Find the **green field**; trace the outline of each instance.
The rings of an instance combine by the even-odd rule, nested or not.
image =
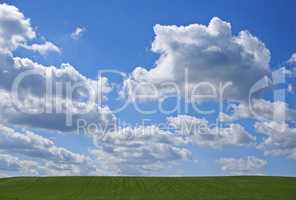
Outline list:
[[[282,200],[296,200],[296,178],[272,177],[203,177],[173,178],[139,177],[66,177],[30,178],[24,177],[22,178],[10,178],[0,179],[0,200],[91,200],[108,199],[112,200],[119,199],[135,199],[164,200],[175,199],[179,200],[188,199],[196,200],[200,199],[205,200]]]

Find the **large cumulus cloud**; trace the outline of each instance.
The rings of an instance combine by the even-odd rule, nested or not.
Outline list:
[[[113,123],[115,118],[108,107],[102,105],[105,96],[111,89],[106,78],[102,78],[98,80],[89,79],[82,75],[72,66],[68,64],[63,64],[59,67],[51,66],[44,66],[26,58],[13,57],[8,54],[2,54],[2,61],[0,67],[0,93],[2,101],[0,104],[0,119],[5,122],[29,126],[63,131],[68,131],[75,130],[79,119],[83,119],[88,123],[95,123],[102,126],[106,126]],[[17,79],[27,73],[31,73],[23,78],[15,88],[13,89]],[[66,117],[70,117],[71,122],[66,124]],[[72,90],[76,85],[80,86]],[[67,91],[70,91],[70,95],[67,95]],[[47,87],[49,81],[51,86]],[[69,90],[68,86],[72,86]],[[91,101],[89,97],[93,97]]]
[[[247,31],[242,31],[237,35],[233,34],[231,28],[230,24],[216,17],[214,17],[207,26],[199,24],[193,24],[186,26],[178,26],[154,25],[155,36],[151,50],[161,55],[151,70],[141,67],[136,68],[128,79],[124,83],[123,89],[131,100],[140,100],[155,99],[172,92],[171,83],[174,83],[183,94],[185,89],[191,90],[197,84],[201,82],[207,82],[211,84],[216,88],[219,88],[219,84],[232,83],[225,91],[225,98],[240,100],[246,100],[250,89],[254,83],[269,73],[270,51],[265,47],[264,43]],[[201,88],[195,92],[204,93],[208,92]],[[165,83],[172,82],[169,84]]]

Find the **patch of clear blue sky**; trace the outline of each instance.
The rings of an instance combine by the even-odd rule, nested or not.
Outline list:
[[[4,2],[12,4],[19,8],[27,17],[31,18],[32,25],[37,28],[38,33],[59,46],[64,50],[60,56],[52,55],[45,58],[34,54],[35,60],[44,64],[59,64],[63,62],[68,62],[75,66],[81,73],[91,78],[95,78],[99,69],[115,69],[129,73],[137,66],[151,68],[158,56],[150,52],[149,49],[154,37],[153,28],[154,24],[177,25],[186,25],[194,23],[207,24],[212,17],[216,16],[232,24],[232,30],[236,34],[241,30],[248,30],[266,44],[272,55],[271,66],[277,68],[296,51],[296,11],[296,1],[290,0],[273,1],[263,0],[251,0],[245,1],[229,0],[225,1],[217,0],[212,1],[182,0],[153,0],[145,1],[127,0],[73,1],[60,1],[56,0],[46,1],[19,1],[13,0]],[[241,157],[247,155],[263,156],[262,153],[252,148],[226,148],[222,150],[214,150],[192,147],[199,164],[182,163],[185,170],[188,175],[196,174],[201,175],[221,173],[213,162],[220,157]],[[295,162],[284,158],[267,157],[270,164],[267,173],[272,174],[296,175]],[[129,122],[137,122],[142,116],[136,113],[130,107],[118,116]],[[69,35],[79,26],[88,29],[79,40],[73,41]],[[62,139],[59,143],[75,148],[84,149],[78,145],[79,137],[71,140]],[[152,122],[164,121],[164,115],[153,115]],[[26,51],[19,50],[17,55],[29,56],[34,56]],[[250,122],[246,122],[247,129],[253,131]],[[212,115],[209,120],[215,119]],[[280,163],[285,162],[285,167]]]

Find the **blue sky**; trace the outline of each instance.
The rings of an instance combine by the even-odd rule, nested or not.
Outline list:
[[[294,10],[296,3],[292,1],[251,1],[239,2],[230,0],[226,2],[218,1],[143,1],[100,1],[86,3],[82,1],[1,1],[0,12],[9,12],[0,16],[0,27],[4,40],[0,42],[0,71],[0,93],[4,102],[11,93],[10,75],[14,78],[17,74],[30,69],[37,69],[40,63],[42,72],[52,66],[55,76],[64,75],[52,81],[63,84],[81,82],[86,88],[97,79],[98,71],[106,69],[119,71],[125,73],[125,77],[119,77],[113,74],[105,75],[109,82],[102,86],[104,103],[96,106],[107,109],[106,114],[100,110],[85,114],[75,113],[74,117],[85,119],[88,123],[116,125],[120,130],[108,130],[103,139],[87,131],[77,134],[75,125],[66,128],[64,122],[66,113],[45,113],[25,115],[13,107],[0,105],[0,128],[4,135],[0,137],[0,176],[31,175],[118,175],[224,175],[255,174],[296,176],[296,169],[295,86],[296,46],[296,25],[293,21],[296,17]],[[203,123],[213,124],[217,121],[219,113],[219,102],[215,99],[186,103],[184,99],[182,74],[186,67],[189,71],[189,80],[192,85],[205,81],[213,83],[232,81],[234,86],[223,102],[224,107],[232,105],[233,110],[221,110],[229,119],[222,122],[221,136],[211,129],[204,135],[194,132],[195,137],[185,137],[186,130],[180,128],[174,131],[157,128],[162,123],[178,126],[182,123],[190,122],[197,126]],[[270,75],[280,69],[286,69],[285,80],[280,87],[285,97],[281,102],[274,100],[274,92],[277,86],[272,85],[255,97],[254,109],[263,120],[250,113],[246,97],[252,85],[265,76],[273,80]],[[168,114],[161,112],[158,108],[160,101],[167,94],[161,83],[173,81],[180,88],[181,94],[168,99],[162,104],[168,109],[174,107],[180,97],[180,110]],[[130,92],[144,82],[154,86],[160,94],[155,99],[133,100]],[[23,103],[32,91],[32,98],[43,96],[44,82],[35,77],[23,86],[25,92],[20,95]],[[286,111],[286,119],[278,121],[273,118],[273,112],[282,112],[281,108]],[[136,110],[135,105],[143,109],[156,109],[155,113],[146,115]],[[202,114],[197,112],[193,104],[204,110],[215,109],[213,114]],[[141,130],[146,131],[153,126],[152,135],[141,137],[137,135]],[[113,110],[130,100],[130,104],[119,113]],[[142,87],[141,94],[151,96],[147,87]],[[125,133],[136,134],[131,138],[120,135]],[[18,41],[12,39],[13,34],[24,39]],[[142,120],[148,120],[147,124],[141,127]],[[35,32],[36,36],[30,36],[28,30]],[[46,42],[52,43],[51,47],[45,46]],[[127,123],[127,127],[121,126],[123,121]],[[26,25],[25,20],[30,18],[30,23]],[[68,62],[71,66],[60,66]],[[85,97],[77,97],[77,102]],[[279,127],[286,128],[282,132]]]
[[[31,18],[34,24],[45,37],[54,41],[58,44],[63,46],[64,54],[52,61],[58,63],[63,62],[70,62],[74,65],[79,66],[81,72],[87,76],[91,76],[97,73],[97,68],[104,67],[110,67],[124,71],[129,73],[136,66],[140,65],[145,66],[151,66],[158,56],[148,51],[151,45],[154,35],[152,27],[156,24],[175,25],[186,25],[194,23],[207,24],[213,16],[217,16],[224,20],[232,23],[234,33],[246,29],[262,40],[272,52],[272,62],[273,66],[277,66],[289,58],[291,54],[295,51],[294,47],[295,43],[292,39],[295,34],[295,25],[290,21],[296,17],[293,9],[296,3],[292,1],[268,2],[270,1],[251,1],[245,2],[229,1],[225,2],[215,1],[209,5],[206,1],[188,1],[185,3],[182,1],[149,1],[145,2],[131,1],[122,2],[114,1],[100,1],[87,4],[80,1],[67,2],[53,1],[39,2],[33,1],[29,3],[20,1],[4,1],[14,5]],[[68,37],[68,33],[73,31],[78,26],[87,27],[88,31],[86,36],[76,43],[72,43]],[[84,59],[79,59],[82,55]]]

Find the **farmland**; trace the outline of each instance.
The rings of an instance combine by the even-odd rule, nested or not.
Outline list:
[[[147,200],[176,199],[181,200],[185,199],[199,200],[229,200],[233,199],[238,200],[292,200],[296,198],[296,178],[276,177],[42,177],[21,177],[17,178],[6,178],[0,179],[0,200],[80,200],[119,199],[140,199]]]

